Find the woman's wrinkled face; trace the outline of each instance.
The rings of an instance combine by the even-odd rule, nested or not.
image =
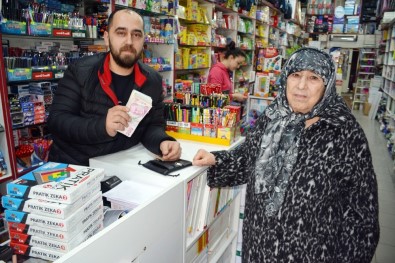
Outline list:
[[[311,71],[305,70],[307,71],[301,71],[290,74],[287,78],[286,96],[288,101],[289,106],[292,108],[293,112],[306,114],[311,111],[314,106],[320,101],[324,93],[325,89],[324,80],[320,76],[315,73]]]

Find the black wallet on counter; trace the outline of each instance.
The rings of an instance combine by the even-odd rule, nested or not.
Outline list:
[[[154,159],[142,164],[140,160],[139,165],[142,165],[147,168],[151,170],[164,175],[173,176],[177,176],[180,174],[170,174],[176,171],[192,165],[192,162],[187,160],[180,159],[176,161],[163,161],[159,159]]]

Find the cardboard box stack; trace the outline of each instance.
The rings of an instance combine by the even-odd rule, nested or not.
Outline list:
[[[2,197],[2,204],[5,209],[5,219],[8,225],[10,237],[10,244],[15,253],[38,258],[54,261],[99,231],[103,228],[103,209],[102,194],[100,190],[100,182],[104,176],[104,170],[90,167],[71,165],[60,163],[49,162],[6,185],[7,195]]]

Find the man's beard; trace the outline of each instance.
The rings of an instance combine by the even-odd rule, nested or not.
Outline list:
[[[138,54],[136,49],[131,45],[126,45],[120,48],[119,52],[116,52],[111,43],[109,40],[110,52],[116,64],[123,68],[129,69],[133,67],[140,57],[142,52],[141,50]],[[125,56],[122,56],[122,51],[128,51],[132,52],[133,55],[129,54]]]

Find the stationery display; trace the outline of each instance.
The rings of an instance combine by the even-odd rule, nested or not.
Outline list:
[[[103,202],[100,182],[104,175],[104,170],[81,166],[49,162],[42,166],[7,184],[7,195],[2,196],[2,205],[5,209],[4,217],[8,224],[10,239],[10,245],[16,254],[36,257],[48,260],[55,260],[76,247],[103,228]]]
[[[69,204],[74,202],[84,194],[104,177],[104,169],[93,168],[82,166],[64,164],[62,163],[49,162],[22,176],[6,185],[6,193],[11,196],[22,198],[36,198],[54,202]],[[63,178],[64,173],[68,174],[62,181],[56,181],[61,175]],[[49,171],[51,172],[48,174],[43,172]]]

